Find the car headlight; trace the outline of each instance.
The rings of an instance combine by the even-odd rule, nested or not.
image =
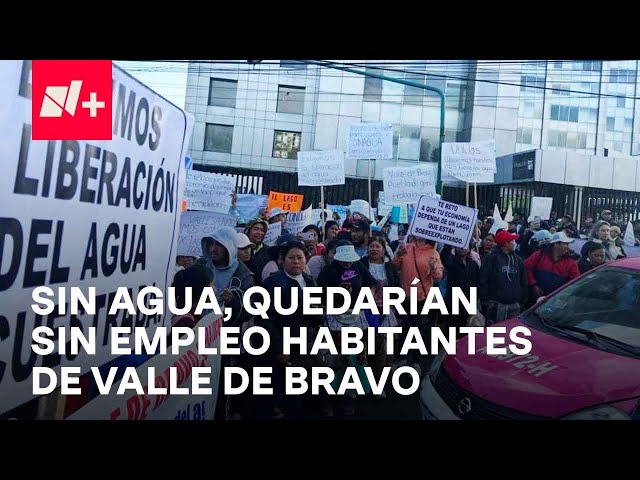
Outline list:
[[[590,408],[573,413],[563,417],[562,420],[631,420],[630,416],[621,410],[611,406],[604,405],[601,406]]]
[[[436,356],[430,365],[429,376],[433,382],[435,379],[447,354],[445,349],[441,349]]]

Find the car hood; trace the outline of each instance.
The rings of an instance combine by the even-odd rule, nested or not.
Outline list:
[[[611,353],[527,326],[531,332],[532,351],[527,355],[488,355],[482,351],[487,339],[486,334],[476,335],[475,354],[468,355],[468,336],[457,343],[456,354],[447,356],[442,366],[453,382],[463,389],[490,402],[519,411],[546,417],[559,417],[591,406],[624,400],[640,396],[640,360]],[[509,332],[513,327],[524,325],[517,318],[495,325],[507,327],[506,344],[510,343]]]

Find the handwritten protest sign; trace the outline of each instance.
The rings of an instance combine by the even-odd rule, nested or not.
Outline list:
[[[177,246],[177,255],[184,255],[200,257],[202,255],[201,238],[209,236],[215,231],[223,227],[236,227],[237,216],[228,215],[212,212],[208,212],[188,211],[181,214],[180,225],[180,229]]]
[[[419,201],[409,229],[411,235],[460,248],[467,248],[471,237],[478,213],[477,209],[463,206],[441,200],[437,198],[428,196],[422,196]]]
[[[344,154],[341,150],[332,150],[328,151],[314,151],[298,152],[298,185],[303,186],[320,186],[341,185],[345,184]]]
[[[389,159],[393,158],[393,129],[391,125],[383,123],[362,123],[351,125],[349,129],[347,151],[347,157],[354,159]]]
[[[267,212],[274,208],[279,208],[287,212],[298,212],[301,210],[304,198],[304,195],[277,192],[271,191],[269,194],[269,199],[268,201]]]
[[[303,211],[291,213],[287,214],[287,219],[285,227],[292,235],[296,235],[302,231],[302,229],[308,225],[315,225],[315,222],[313,220],[313,210],[311,206]]]
[[[222,213],[228,213],[232,199],[231,194],[235,190],[236,180],[230,176],[192,170],[187,170],[186,181],[184,197],[187,201],[187,207],[191,210],[198,210]]]
[[[268,225],[266,234],[263,240],[263,243],[268,246],[274,246],[276,241],[281,235],[282,229],[282,222],[276,222]]]
[[[495,140],[482,142],[466,143],[461,142],[447,143],[442,143],[442,170],[444,178],[449,177],[469,183],[493,183],[496,170],[495,147]]]
[[[418,199],[423,195],[435,195],[436,177],[436,172],[437,164],[429,164],[419,165],[412,167],[388,167],[383,170],[383,178],[385,203],[392,205],[403,205],[417,203]]]

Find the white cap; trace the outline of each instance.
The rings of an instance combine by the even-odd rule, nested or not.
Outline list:
[[[359,261],[361,259],[359,255],[355,252],[355,249],[353,245],[344,245],[336,247],[336,252],[333,258],[337,261],[351,263]]]
[[[557,243],[564,243],[568,244],[574,242],[575,239],[568,237],[564,232],[563,230],[552,235],[551,239],[549,241],[550,244]]]
[[[287,213],[282,209],[278,208],[272,208],[269,212],[269,218],[271,218],[278,215],[285,214]]]
[[[255,246],[255,244],[251,242],[249,238],[243,233],[236,233],[236,237],[235,241],[236,247],[240,249],[245,248],[249,246]]]

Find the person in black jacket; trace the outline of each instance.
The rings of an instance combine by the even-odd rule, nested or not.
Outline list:
[[[527,276],[522,258],[514,254],[515,242],[519,236],[502,231],[495,236],[496,248],[483,259],[480,274],[478,295],[486,313],[487,325],[518,315],[528,300],[528,289]]]
[[[445,319],[449,327],[455,327],[457,328],[465,326],[469,313],[462,310],[456,315],[452,314],[453,296],[453,287],[459,287],[467,298],[470,298],[471,287],[478,287],[479,282],[480,268],[476,262],[470,256],[471,250],[459,248],[455,248],[455,253],[452,246],[445,245],[440,255],[441,259],[446,271],[447,279],[447,292],[445,300],[449,314]]]
[[[605,247],[601,242],[589,241],[584,244],[581,251],[582,256],[578,263],[578,267],[581,274],[583,274],[600,265],[604,264],[606,261],[606,251]]]
[[[312,340],[315,336],[315,332],[323,317],[316,315],[303,315],[303,288],[317,286],[312,277],[304,273],[306,262],[306,248],[300,241],[289,241],[280,248],[280,261],[281,269],[271,275],[265,280],[263,285],[272,300],[267,314],[269,318],[256,320],[257,324],[265,328],[269,334],[271,342],[269,349],[264,355],[253,357],[263,366],[270,366],[274,369],[272,376],[274,395],[264,401],[269,404],[272,415],[279,418],[285,414],[289,417],[296,417],[301,415],[301,398],[297,396],[285,397],[285,367],[289,365],[310,367],[313,360],[310,356],[301,356],[295,346],[290,356],[283,355],[283,327],[289,327],[292,336],[299,335],[300,327],[307,327],[308,338]],[[297,307],[293,312],[286,315],[277,311],[274,303],[276,288],[280,288],[281,308],[287,310],[297,303]]]

